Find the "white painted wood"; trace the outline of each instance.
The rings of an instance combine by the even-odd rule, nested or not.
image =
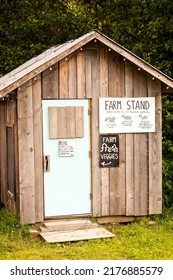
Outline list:
[[[44,172],[44,193],[45,213],[45,217],[63,216],[85,214],[89,215],[91,211],[90,194],[90,162],[89,153],[90,147],[88,105],[88,100],[83,99],[77,100],[71,99],[73,100],[43,100],[43,131],[44,155],[50,156],[50,172]],[[49,124],[48,120],[49,116],[48,111],[52,106],[57,108],[64,107],[68,108],[83,106],[84,120],[84,137],[79,138],[67,138],[68,135],[61,140],[59,136],[55,139],[50,139],[49,134]],[[62,156],[59,151],[59,147],[61,144],[65,147],[70,139],[74,144],[75,150],[73,154],[68,156]]]

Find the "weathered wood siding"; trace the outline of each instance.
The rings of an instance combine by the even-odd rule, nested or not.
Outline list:
[[[39,75],[26,83],[18,89],[18,132],[19,166],[19,175],[20,207],[20,216],[22,221],[26,221],[29,223],[33,223],[38,222],[43,220],[43,210],[44,212],[43,203],[43,166],[42,159],[43,161],[42,142],[42,127],[41,92],[41,76]]]
[[[42,108],[41,103],[42,99],[66,99],[85,98],[90,100],[91,118],[91,181],[92,203],[92,214],[96,216],[134,216],[161,213],[162,209],[162,166],[161,143],[162,139],[161,134],[161,82],[157,80],[153,80],[151,76],[140,70],[133,64],[125,60],[107,47],[98,43],[89,44],[53,65],[39,75],[22,85],[17,91],[18,96],[17,101],[17,106],[12,102],[8,104],[4,102],[0,102],[0,143],[1,159],[0,163],[1,201],[6,202],[7,183],[6,156],[6,141],[4,133],[5,125],[8,122],[15,124],[15,130],[16,138],[15,146],[17,157],[17,165],[19,165],[19,177],[16,175],[18,187],[17,189],[19,200],[20,212],[21,220],[30,223],[38,222],[44,220],[43,181],[43,156],[42,121]],[[99,168],[99,109],[98,105],[99,97],[145,97],[151,96],[156,98],[156,133],[119,134],[120,152],[119,168]]]
[[[11,209],[12,210],[18,210],[19,206],[18,193],[18,148],[17,125],[17,105],[16,100],[6,100],[4,101],[0,101],[0,200],[6,207]],[[9,147],[9,149],[12,148],[11,153],[13,153],[13,159],[14,161],[11,166],[15,170],[10,170],[14,173],[12,175],[14,181],[13,183],[14,191],[9,198],[8,194],[9,188],[10,188],[8,180],[7,159],[7,137],[6,133],[7,127],[11,127],[12,129],[12,135],[13,147]]]
[[[161,82],[157,80],[153,80],[152,76],[141,70],[136,66],[121,57],[107,47],[101,44],[93,42],[65,58],[49,69],[42,73],[42,93],[44,99],[54,99],[86,98],[91,100],[91,132],[92,162],[92,214],[98,216],[121,215],[134,216],[161,213],[162,197],[161,146]],[[156,133],[120,134],[120,163],[118,168],[100,168],[98,163],[99,157],[98,142],[99,144],[99,130],[98,97],[146,97],[148,96],[156,97]],[[97,49],[97,53],[94,57],[93,49]]]

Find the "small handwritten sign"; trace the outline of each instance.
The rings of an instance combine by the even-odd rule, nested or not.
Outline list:
[[[62,157],[71,157],[75,156],[75,141],[71,140],[66,140],[68,141],[59,141],[58,152],[59,156]]]
[[[110,134],[108,135],[100,135],[100,160],[99,165],[101,168],[106,167],[118,167],[119,165],[119,135],[115,134],[110,135]]]

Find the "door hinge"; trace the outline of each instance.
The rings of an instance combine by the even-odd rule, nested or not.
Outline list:
[[[91,113],[91,109],[88,109],[88,115],[89,117]]]
[[[89,151],[89,158],[91,158],[91,151]]]
[[[92,193],[90,193],[90,200],[92,200]]]

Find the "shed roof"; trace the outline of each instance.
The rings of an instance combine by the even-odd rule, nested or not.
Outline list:
[[[141,69],[142,69],[150,74],[154,77],[158,79],[169,87],[173,88],[173,79],[157,69],[122,46],[109,38],[103,34],[95,30],[94,30],[77,39],[72,41],[67,42],[63,44],[55,46],[47,50],[38,56],[31,59],[17,68],[0,78],[0,98],[5,96],[18,87],[24,83],[37,75],[63,58],[67,56],[78,49],[82,47],[86,44],[95,39],[106,45],[113,50],[124,57],[126,59],[130,61],[136,65]]]

